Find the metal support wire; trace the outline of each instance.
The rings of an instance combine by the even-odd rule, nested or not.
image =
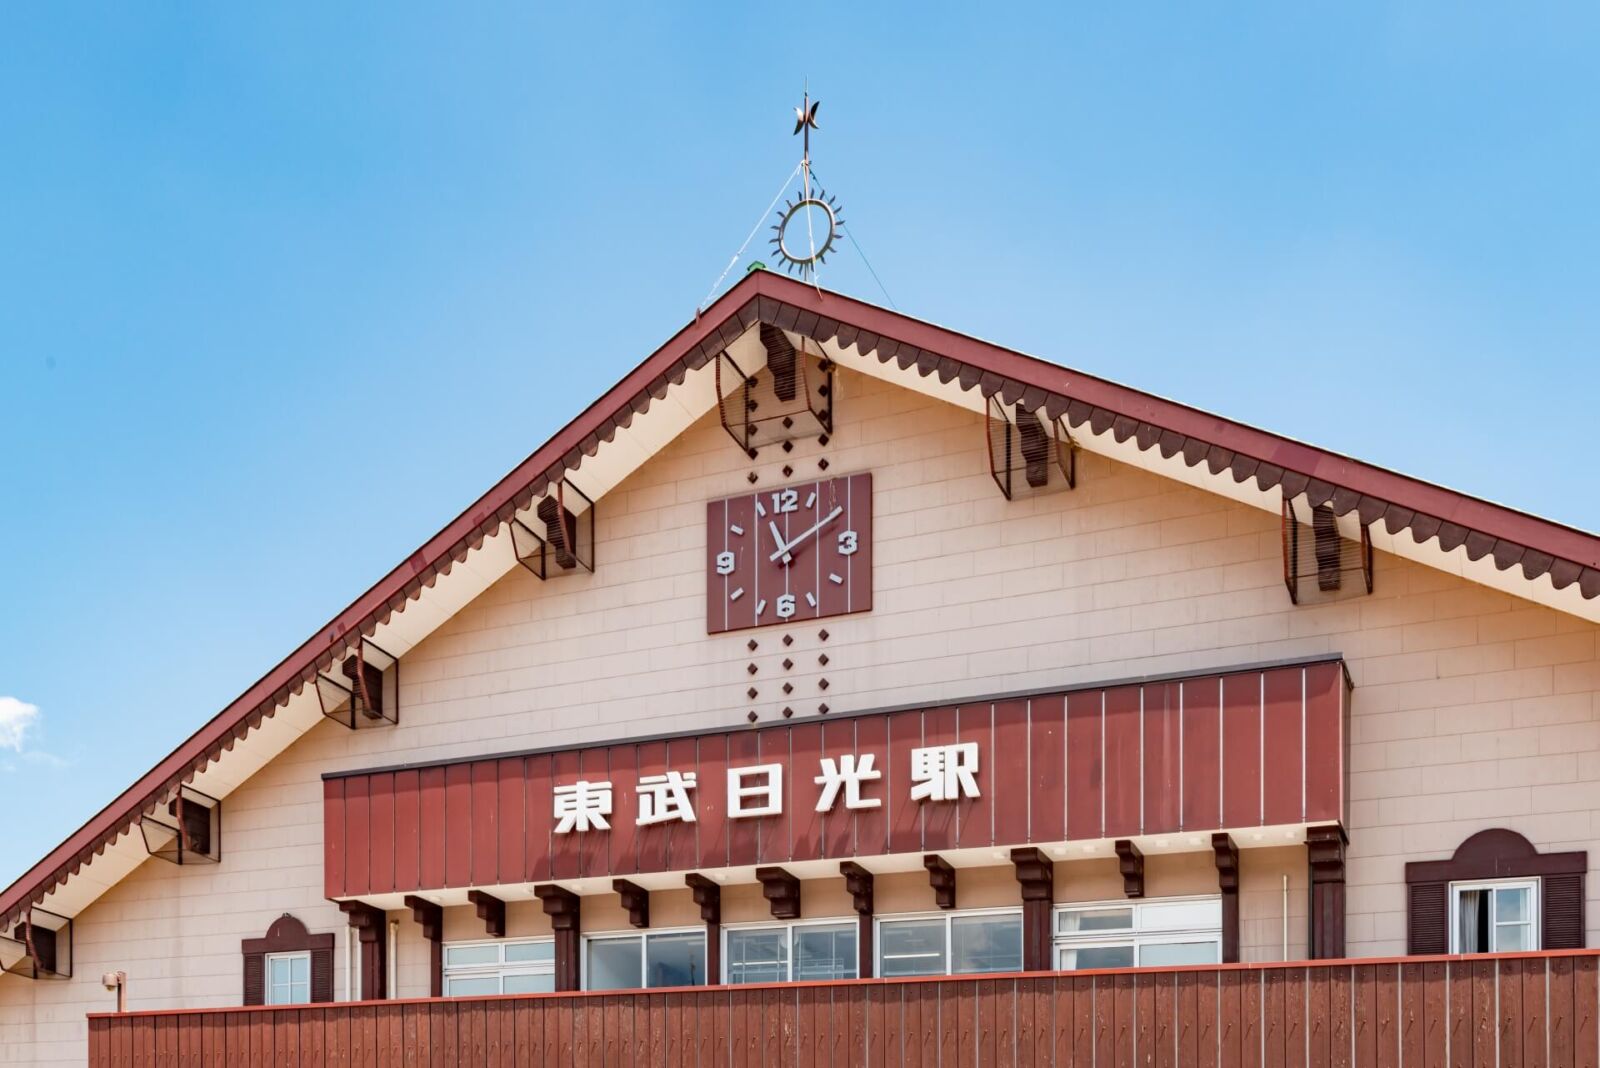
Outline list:
[[[788,174],[782,185],[745,240],[731,258],[728,264],[710,288],[697,309],[696,315],[705,310],[729,273],[743,254],[750,243],[775,209],[777,204],[787,190],[797,174],[801,172],[803,163]]]

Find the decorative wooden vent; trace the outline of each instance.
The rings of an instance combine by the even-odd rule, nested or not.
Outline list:
[[[1077,445],[1062,419],[1049,419],[1041,411],[1027,409],[1020,405],[1005,406],[996,394],[988,400],[986,433],[991,474],[1003,494],[1011,500],[1074,488],[1076,480],[1075,460]]]
[[[180,785],[176,795],[164,808],[141,816],[140,827],[149,855],[180,865],[221,862],[221,801],[185,785]]]
[[[355,649],[317,676],[317,693],[324,715],[352,729],[398,724],[398,659],[366,638],[362,638]]]
[[[531,515],[514,517],[511,522],[511,531],[516,558],[525,568],[542,579],[594,570],[595,516],[594,502],[575,485],[563,480],[553,486],[550,493],[536,502]]]
[[[832,361],[796,348],[789,335],[776,326],[760,324],[760,341],[767,354],[766,375],[747,375],[725,349],[716,361],[716,386],[722,425],[738,446],[754,459],[762,447],[779,445],[832,432],[834,389]]]
[[[34,906],[11,932],[0,936],[0,966],[5,972],[31,979],[70,979],[73,973],[73,940],[71,919]]]
[[[1281,513],[1284,579],[1292,604],[1312,604],[1371,593],[1373,589],[1373,556],[1368,527],[1357,522],[1353,511],[1347,518],[1352,531],[1341,530],[1341,522],[1327,504],[1312,506],[1302,497],[1284,500]]]

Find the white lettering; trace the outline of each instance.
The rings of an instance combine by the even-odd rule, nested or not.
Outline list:
[[[669,772],[643,776],[638,779],[639,809],[636,824],[642,826],[671,821],[695,822],[696,818],[687,792],[696,786],[697,772]]]
[[[781,814],[782,808],[783,784],[783,766],[779,764],[767,764],[738,768],[730,768],[727,772],[728,794],[727,814],[729,818],[747,818]],[[765,780],[752,784],[746,781],[753,778]]]
[[[554,828],[555,833],[564,834],[574,831],[584,832],[594,829],[609,830],[608,816],[612,814],[612,784],[608,781],[592,781],[580,780],[573,784],[554,786],[554,815],[558,820]]]
[[[881,779],[883,774],[874,768],[875,754],[870,753],[859,757],[853,754],[845,754],[836,761],[831,757],[821,758],[821,773],[813,781],[824,788],[816,806],[816,811],[825,812],[832,808],[842,787],[844,791],[845,807],[851,810],[878,808],[882,802],[877,798],[865,799],[861,797],[861,783]]]
[[[980,796],[975,777],[978,767],[978,744],[970,743],[913,749],[911,756],[911,799],[941,801]]]

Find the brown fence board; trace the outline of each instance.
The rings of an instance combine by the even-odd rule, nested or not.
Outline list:
[[[863,1065],[872,1068],[1269,1068],[1414,1068],[1600,1068],[1600,954],[1558,952],[1488,957],[1233,966],[1172,970],[850,981],[679,991],[636,991],[94,1015],[88,1017],[88,1063],[96,1068],[237,1068],[442,1068],[550,1064],[562,1068],[734,1068],[810,1068]]]

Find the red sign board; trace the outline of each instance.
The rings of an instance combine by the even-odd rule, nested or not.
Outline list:
[[[848,715],[796,723],[326,776],[325,780],[325,885],[334,897],[882,855],[1343,821],[1347,682],[1341,661],[1329,660],[1048,693],[1010,696],[939,707]]]

